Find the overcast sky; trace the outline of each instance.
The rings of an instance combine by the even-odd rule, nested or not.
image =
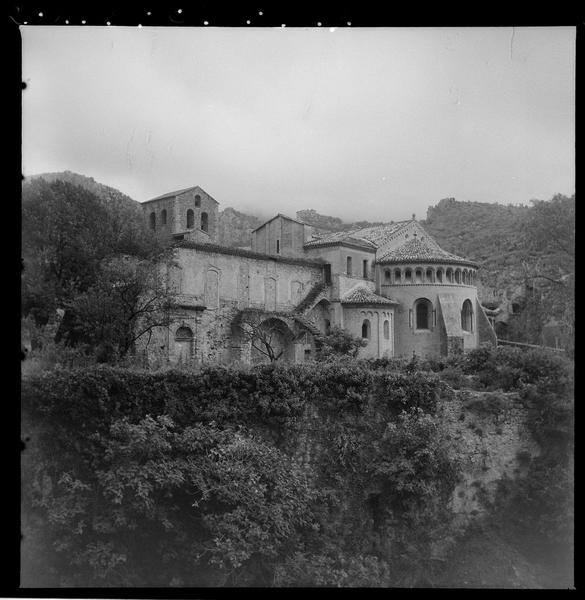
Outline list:
[[[21,27],[23,46],[23,79],[28,86],[23,95],[23,174],[69,170],[85,175],[143,201],[172,190],[199,185],[220,202],[220,208],[232,207],[264,216],[309,208],[349,220],[395,220],[425,216],[427,208],[445,197],[481,202],[528,203],[532,198],[549,199],[556,193],[574,194],[574,126],[575,29],[571,27],[523,28],[278,28]]]

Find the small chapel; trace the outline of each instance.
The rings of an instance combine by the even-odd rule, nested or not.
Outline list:
[[[171,244],[175,258],[166,275],[177,300],[171,328],[160,329],[145,349],[148,356],[161,356],[172,363],[197,364],[213,362],[254,364],[275,358],[293,363],[314,360],[316,349],[315,340],[337,326],[364,340],[365,344],[359,351],[359,358],[446,356],[478,347],[482,343],[496,344],[496,335],[477,297],[477,263],[443,250],[415,219],[340,232],[323,232],[299,220],[279,213],[251,232],[250,248],[229,247],[218,243],[219,203],[198,185],[159,196],[142,204],[147,225]],[[266,353],[267,342],[272,350]]]

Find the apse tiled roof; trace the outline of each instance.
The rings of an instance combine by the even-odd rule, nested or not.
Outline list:
[[[406,220],[405,221],[401,221],[375,226],[350,230],[347,234],[368,240],[377,246],[384,242],[404,226],[412,221]]]
[[[334,245],[350,245],[362,247],[369,250],[375,251],[376,245],[367,239],[362,237],[356,236],[351,232],[343,231],[341,232],[334,232],[312,240],[307,241],[304,245],[305,248],[313,248]]]
[[[357,285],[344,294],[341,299],[341,304],[374,304],[395,305],[400,304],[393,300],[386,298],[374,293],[366,285]]]
[[[430,241],[426,238],[421,240],[416,235],[397,248],[391,250],[384,255],[378,258],[377,263],[384,263],[419,262],[445,262],[461,264],[472,266],[477,266],[474,262],[445,251],[439,247],[436,243]]]

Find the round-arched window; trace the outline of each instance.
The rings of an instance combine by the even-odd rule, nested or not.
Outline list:
[[[194,197],[195,203],[195,207],[200,207],[201,205],[201,196],[199,195],[195,195],[195,199]]]
[[[390,325],[388,320],[385,320],[383,325],[383,329],[384,339],[388,340],[390,337]]]
[[[201,230],[207,232],[208,230],[208,215],[206,212],[202,212],[204,213],[201,213]]]
[[[187,228],[191,230],[194,226],[194,212],[192,209],[188,209],[187,212]]]
[[[154,230],[156,227],[156,216],[155,212],[151,212],[150,215],[150,228]]]
[[[369,339],[371,334],[371,327],[370,322],[367,318],[363,321],[362,328],[362,338],[367,339]]]
[[[420,330],[427,330],[431,329],[432,305],[430,301],[424,298],[420,298],[415,303],[415,329]]]
[[[473,311],[471,301],[468,299],[464,301],[461,312],[461,326],[464,331],[469,332],[473,332]]]

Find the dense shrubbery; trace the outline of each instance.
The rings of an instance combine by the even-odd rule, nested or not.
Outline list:
[[[458,458],[436,414],[439,400],[453,393],[447,385],[454,372],[463,384],[482,373],[486,387],[516,390],[533,415],[530,425],[544,452],[529,465],[529,477],[502,490],[499,502],[518,526],[531,527],[549,539],[566,539],[571,530],[570,441],[571,423],[571,367],[560,357],[544,352],[481,349],[447,361],[394,360],[325,362],[305,365],[272,364],[246,369],[203,367],[197,373],[174,369],[155,372],[102,366],[51,372],[24,379],[22,388],[23,432],[29,439],[23,462],[23,527],[25,535],[25,577],[40,585],[192,585],[295,585],[378,586],[430,584],[433,543],[451,534],[448,503],[459,476]],[[302,454],[306,435],[314,456],[311,468],[301,468],[291,459]],[[499,394],[495,392],[472,410],[500,411]],[[505,366],[518,372],[511,383]]]
[[[434,412],[442,386],[436,377],[367,369],[360,365],[326,363],[318,365],[269,365],[248,369],[204,368],[198,373],[170,370],[156,373],[107,367],[52,372],[23,380],[23,431],[30,437],[24,465],[25,532],[37,546],[37,563],[29,568],[46,575],[43,585],[298,585],[386,585],[404,572],[405,555],[417,564],[428,559],[432,532],[445,525],[445,506],[457,476],[457,468]],[[298,469],[290,459],[298,441],[300,419],[308,403],[317,411],[314,424],[323,423],[321,445],[314,472]],[[393,541],[389,550],[378,540]],[[314,569],[301,568],[310,559]],[[304,573],[295,581],[296,568]]]

